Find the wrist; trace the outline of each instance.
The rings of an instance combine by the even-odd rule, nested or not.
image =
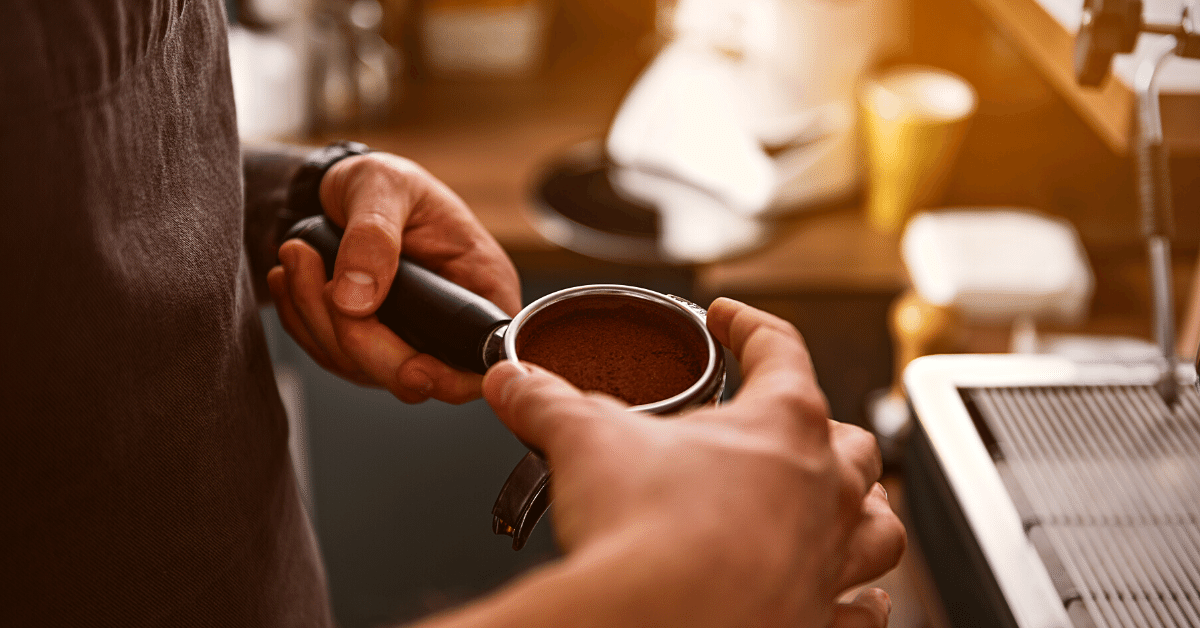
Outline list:
[[[628,526],[613,536],[567,556],[563,562],[564,577],[578,579],[594,598],[577,600],[573,607],[590,609],[581,615],[564,615],[569,620],[558,625],[623,625],[674,626],[691,628],[736,626],[759,623],[776,616],[803,619],[798,625],[815,626],[826,625],[831,604],[822,603],[822,571],[809,565],[799,569],[786,558],[785,542],[776,544],[776,550],[763,552],[763,543],[737,535],[731,536],[728,527],[697,522],[682,529],[678,525],[665,528]],[[593,624],[591,611],[598,598],[605,613]]]
[[[344,160],[369,153],[371,149],[364,144],[348,141],[340,141],[310,152],[302,165],[298,168],[289,185],[285,207],[279,218],[279,233],[284,233],[296,222],[304,218],[324,213],[320,192],[323,181],[331,169]]]
[[[720,599],[725,611],[740,606],[736,600],[740,592],[727,590],[729,582],[722,578],[711,547],[670,534],[627,528],[617,536],[593,544],[582,551],[568,557],[566,567],[573,576],[585,583],[584,590],[601,593],[608,615],[600,617],[594,626],[647,625],[663,627],[673,626],[693,628],[736,624],[738,617],[714,612],[713,602]],[[723,617],[731,618],[732,622],[721,621]]]
[[[242,155],[244,182],[244,242],[258,299],[264,303],[270,300],[270,292],[266,284],[266,273],[278,263],[277,256],[279,237],[283,232],[279,228],[280,218],[286,214],[289,186],[313,148],[275,143],[247,143],[242,146]]]
[[[319,183],[317,194],[327,216],[345,218],[346,195],[350,188],[350,182],[357,177],[374,173],[387,153],[364,153],[345,155],[327,168]]]

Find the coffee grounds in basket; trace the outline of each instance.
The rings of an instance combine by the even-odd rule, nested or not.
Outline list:
[[[572,298],[558,302],[535,314],[522,326],[516,341],[517,356],[558,374],[582,390],[600,391],[619,398],[633,405],[651,403],[672,397],[686,390],[700,378],[707,364],[708,350],[705,337],[687,318],[677,312],[642,299],[613,295],[598,295]]]

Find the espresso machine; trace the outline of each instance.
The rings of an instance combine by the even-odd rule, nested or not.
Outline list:
[[[1176,360],[1170,263],[1171,191],[1159,112],[1157,74],[1169,56],[1200,58],[1200,15],[1190,3],[1175,24],[1144,24],[1141,0],[1086,0],[1076,44],[1075,69],[1079,84],[1096,86],[1106,79],[1114,54],[1132,51],[1141,32],[1161,35],[1144,42],[1133,79],[1137,118],[1134,150],[1135,180],[1152,286],[1154,334],[1160,349],[1155,359],[1123,362],[1043,355],[973,355],[931,356],[914,360],[904,372],[904,383],[916,420],[906,446],[905,468],[913,533],[921,547],[953,626],[1039,628],[1153,626],[1166,628],[1200,626],[1200,395],[1195,368]]]

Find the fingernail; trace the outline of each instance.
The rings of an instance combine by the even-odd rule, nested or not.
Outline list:
[[[507,406],[515,390],[516,383],[521,380],[530,375],[530,371],[524,366],[517,362],[510,361],[505,364],[511,365],[511,368],[514,372],[505,383],[500,395],[500,405]]]
[[[334,290],[333,299],[338,306],[350,310],[360,310],[368,308],[373,304],[375,293],[375,279],[370,275],[360,271],[349,270],[343,273]]]
[[[887,613],[890,614],[892,607],[892,601],[889,594],[885,591],[882,592],[884,599],[886,605]]]
[[[432,378],[424,370],[413,368],[405,371],[400,384],[404,387],[416,391],[423,395],[429,395],[432,391],[433,385]]]

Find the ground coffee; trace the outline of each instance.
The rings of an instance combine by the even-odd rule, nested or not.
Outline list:
[[[604,392],[634,405],[646,404],[669,398],[686,390],[702,376],[708,360],[708,347],[703,333],[685,317],[667,308],[642,299],[615,295],[597,295],[567,299],[553,304],[532,316],[521,328],[515,342],[518,359],[536,364],[560,375],[580,389]]]

